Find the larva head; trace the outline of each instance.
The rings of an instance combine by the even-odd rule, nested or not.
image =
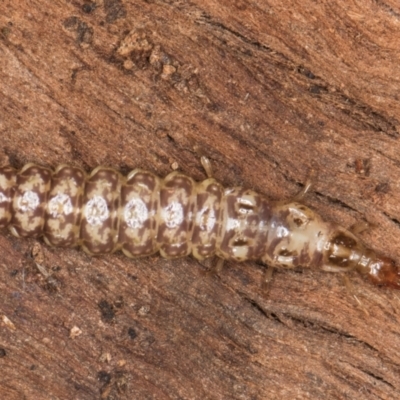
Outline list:
[[[390,258],[376,255],[376,253],[371,250],[366,249],[364,245],[350,232],[342,228],[340,228],[330,241],[330,245],[328,251],[328,261],[329,265],[333,266],[331,270],[344,271],[356,270],[363,275],[368,277],[371,282],[375,284],[400,289],[400,270]]]
[[[375,284],[379,285],[386,286],[397,289],[400,289],[400,271],[398,266],[396,266],[393,260],[387,257],[372,257],[367,266],[362,268],[362,273],[366,273],[370,281]]]

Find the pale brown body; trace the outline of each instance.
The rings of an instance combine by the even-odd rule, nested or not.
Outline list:
[[[375,283],[400,288],[399,271],[392,261],[367,249],[353,233],[332,223],[326,222],[317,214],[297,201],[285,202],[270,202],[266,197],[251,190],[240,188],[224,188],[211,177],[199,183],[180,173],[174,172],[162,179],[147,171],[134,170],[125,177],[113,169],[98,166],[88,177],[80,168],[61,166],[54,171],[28,163],[19,172],[7,166],[0,169],[0,228],[9,227],[12,233],[19,237],[42,237],[50,245],[64,247],[81,246],[88,254],[97,255],[120,250],[129,257],[147,256],[156,252],[167,258],[183,257],[191,254],[199,260],[215,256],[229,260],[261,260],[271,267],[281,268],[308,267],[334,272],[344,272],[355,270],[368,277]]]

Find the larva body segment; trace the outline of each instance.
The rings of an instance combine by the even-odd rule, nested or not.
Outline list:
[[[12,203],[12,210],[11,229],[13,234],[20,237],[38,237],[43,234],[45,207],[46,209],[48,194],[51,183],[51,170],[36,166],[32,164],[26,164],[18,174],[17,172],[15,190]]]
[[[80,241],[80,225],[83,201],[85,179],[86,179],[85,173],[78,168],[70,167],[61,165],[53,172],[51,189],[49,193],[47,205],[45,213],[44,234],[44,239],[48,245],[63,247],[72,247],[77,245]]]
[[[160,219],[156,218],[159,208],[160,179],[153,174],[140,170],[134,170],[127,176],[126,183],[121,188],[121,204],[119,208],[119,242],[122,243],[121,249],[126,256],[131,257],[145,256],[153,254],[158,250],[157,237],[159,222]]]
[[[159,220],[157,240],[161,256],[168,258],[182,257],[190,254],[192,249],[191,237],[194,224],[196,208],[196,187],[194,182],[191,178],[179,173],[171,173],[161,182],[159,212],[157,215]]]
[[[10,224],[12,217],[12,212],[11,207],[15,189],[16,181],[16,172],[13,168],[9,167],[3,167],[0,171],[0,229],[6,228]]]
[[[118,217],[120,193],[123,179],[117,171],[107,168],[97,167],[89,176],[86,180],[83,197],[82,216],[80,226],[80,235],[81,243],[79,243],[87,253],[95,255],[104,254],[112,252],[119,248],[118,235]]]
[[[353,233],[335,224],[327,222],[310,209],[297,201],[283,202],[271,202],[266,197],[251,190],[240,188],[224,188],[212,177],[198,183],[180,172],[174,172],[162,179],[149,172],[137,169],[125,176],[110,168],[98,167],[88,175],[78,168],[61,165],[53,173],[50,169],[27,163],[19,172],[7,166],[0,169],[0,228],[9,228],[13,234],[19,237],[43,237],[46,243],[53,246],[68,247],[80,246],[91,255],[105,254],[120,250],[129,257],[147,256],[159,252],[165,258],[183,257],[191,254],[201,260],[215,255],[223,259],[239,261],[260,260],[272,267],[281,268],[308,267],[333,272],[345,272],[355,270],[368,277],[374,283],[400,289],[400,272],[392,260],[377,255],[371,250],[367,249]]]

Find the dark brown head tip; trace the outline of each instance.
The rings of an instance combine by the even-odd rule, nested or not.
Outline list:
[[[381,257],[376,260],[370,264],[370,268],[369,277],[374,284],[386,286],[396,289],[400,289],[400,271],[398,266],[396,266],[393,260],[387,257]]]

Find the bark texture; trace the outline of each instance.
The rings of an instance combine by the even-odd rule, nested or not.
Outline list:
[[[304,201],[329,220],[348,226],[365,219],[374,226],[361,235],[370,247],[400,261],[400,145],[399,141],[400,31],[400,7],[398,1],[226,0],[175,0],[19,1],[3,0],[0,5],[0,152],[17,169],[29,161],[53,167],[63,163],[79,166],[89,171],[98,165],[108,165],[125,173],[137,166],[165,176],[174,167],[200,181],[205,175],[198,159],[204,154],[212,160],[216,178],[226,186],[242,185],[267,194],[273,199],[290,198],[302,187],[312,169],[316,172],[315,185]],[[0,393],[1,399],[44,399],[393,399],[400,398],[400,293],[372,286],[357,276],[351,277],[353,289],[363,306],[359,307],[339,275],[313,271],[277,271],[267,292],[261,285],[266,268],[256,263],[227,263],[219,277],[204,277],[204,267],[191,258],[168,261],[157,256],[132,260],[120,254],[92,258],[79,251],[49,248],[40,241],[16,239],[6,232],[0,235]]]

